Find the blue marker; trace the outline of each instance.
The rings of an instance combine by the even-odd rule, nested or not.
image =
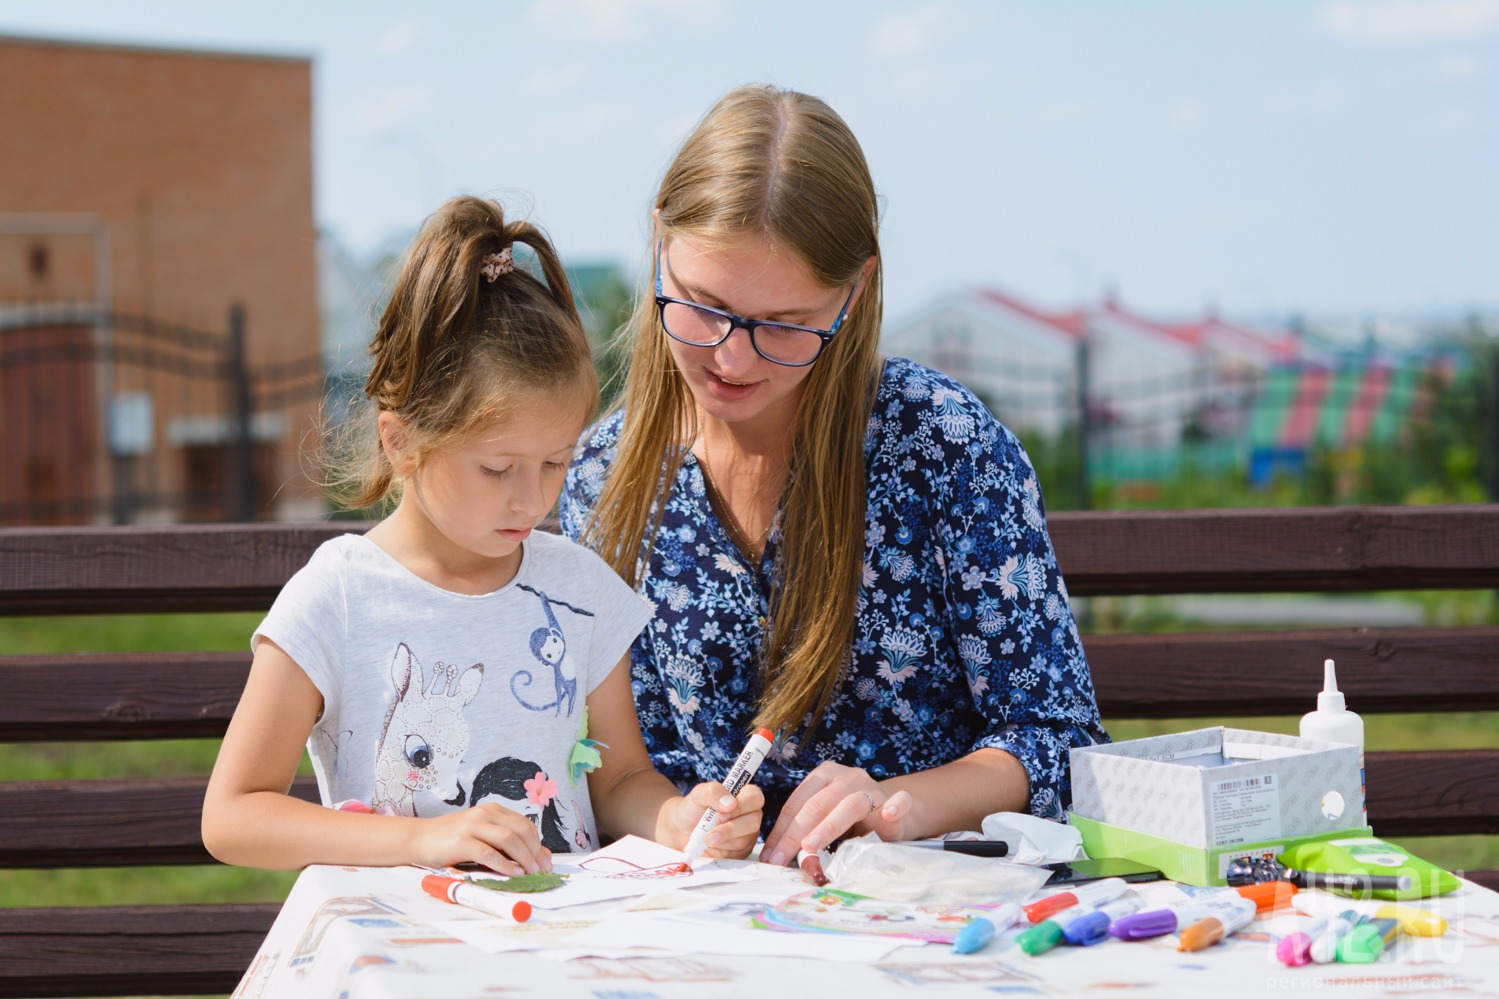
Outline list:
[[[1005,903],[985,915],[977,915],[971,918],[957,934],[952,945],[952,952],[960,954],[974,953],[986,947],[997,933],[1023,920],[1024,913],[1020,906],[1014,903]]]
[[[1080,946],[1090,946],[1107,939],[1110,925],[1113,921],[1140,911],[1143,907],[1143,899],[1132,892],[1124,896],[1103,905],[1064,928],[1063,937],[1067,943]]]

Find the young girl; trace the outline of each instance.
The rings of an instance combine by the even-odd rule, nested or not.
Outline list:
[[[366,385],[376,427],[351,505],[364,506],[398,494],[396,510],[366,534],[333,538],[291,579],[252,638],[253,666],[209,782],[201,827],[211,854],[228,863],[286,870],[317,863],[368,865],[479,863],[507,875],[549,869],[552,852],[596,848],[600,837],[635,833],[681,848],[708,806],[722,809],[708,842],[717,855],[745,856],[756,841],[762,798],[750,787],[736,801],[717,783],[699,784],[685,797],[653,768],[642,742],[624,656],[652,612],[599,558],[566,540],[532,530],[557,501],[575,442],[596,408],[597,380],[564,271],[545,235],[527,222],[507,222],[497,203],[468,197],[451,200],[429,219],[411,248],[372,345],[373,367]],[[287,795],[305,743],[325,808]],[[519,241],[534,252],[546,283],[514,265],[512,246]]]

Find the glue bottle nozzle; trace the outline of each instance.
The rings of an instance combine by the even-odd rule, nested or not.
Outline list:
[[[1324,664],[1324,689],[1318,694],[1318,710],[1342,711],[1346,704],[1346,699],[1342,692],[1338,689],[1335,670],[1335,663],[1333,659],[1325,659]]]

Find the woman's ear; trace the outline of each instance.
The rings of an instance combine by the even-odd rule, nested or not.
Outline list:
[[[876,255],[870,255],[861,268],[853,294],[848,306],[848,314],[852,313],[875,270],[877,259]]]
[[[409,477],[416,467],[416,462],[409,449],[409,437],[405,423],[398,415],[390,411],[383,410],[378,413],[377,423],[381,446],[395,474],[403,478]]]

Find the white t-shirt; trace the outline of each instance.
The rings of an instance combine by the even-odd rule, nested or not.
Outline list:
[[[379,812],[427,817],[490,801],[532,816],[546,845],[556,853],[597,848],[598,840],[585,774],[604,749],[586,742],[586,697],[616,667],[652,614],[650,607],[592,553],[558,536],[536,531],[524,542],[522,565],[509,585],[486,595],[462,595],[438,588],[415,575],[373,542],[356,534],[331,539],[290,579],[252,638],[252,649],[262,637],[277,643],[307,674],[323,697],[323,712],[310,733],[308,747],[324,805],[359,803]]]

